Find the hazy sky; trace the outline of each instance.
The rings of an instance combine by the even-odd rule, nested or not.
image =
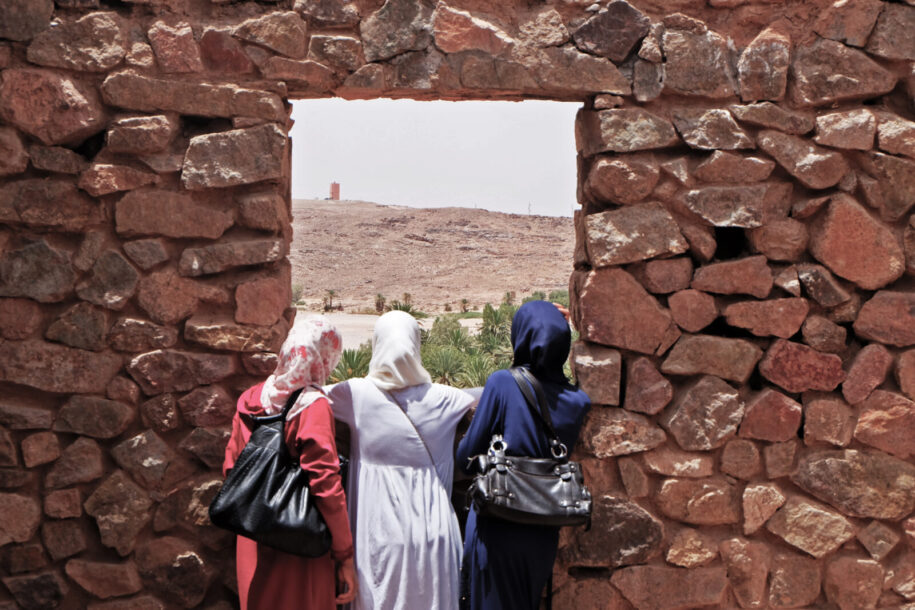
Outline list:
[[[337,99],[294,101],[292,197],[297,198],[327,198],[332,180],[341,183],[341,198],[418,207],[477,207],[498,211],[569,217],[575,207],[576,169],[573,120],[579,104],[535,101],[515,102],[420,102],[409,100],[348,101]]]

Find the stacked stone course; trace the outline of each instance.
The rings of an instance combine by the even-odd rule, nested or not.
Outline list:
[[[564,532],[556,569],[556,608],[915,608],[915,220],[915,5],[896,1],[633,0],[490,3],[479,0],[3,0],[0,8],[0,346],[0,608],[233,608],[232,537],[208,524],[206,508],[221,484],[220,465],[238,392],[270,372],[290,322],[289,98],[546,99],[583,101],[577,122],[580,203],[571,289],[573,318],[582,338],[572,349],[576,375],[595,403],[578,449],[596,498],[593,528]]]

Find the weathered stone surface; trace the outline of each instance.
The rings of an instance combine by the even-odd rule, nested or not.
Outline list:
[[[81,232],[88,226],[101,220],[101,211],[97,203],[91,200],[78,190],[72,181],[58,178],[46,178],[10,181],[0,189],[0,218],[6,222],[21,223],[31,226],[69,232]]]
[[[830,560],[826,567],[823,584],[827,599],[835,604],[842,610],[847,610],[876,607],[877,601],[880,596],[884,579],[884,572],[880,564],[875,561],[850,557],[838,557]]]
[[[115,470],[85,501],[85,511],[95,519],[99,529],[102,544],[115,549],[122,557],[133,552],[138,534],[150,520],[149,508],[153,505],[148,495],[121,470]]]
[[[177,134],[180,126],[178,119],[171,115],[161,114],[157,115],[126,117],[117,120],[110,124],[106,136],[107,149],[111,152],[133,154],[152,154],[164,150]]]
[[[595,112],[583,111],[579,112],[577,139],[579,148],[587,157],[602,152],[617,152],[621,153],[669,147],[677,144],[680,141],[672,124],[665,119],[640,108],[620,108]]]
[[[138,304],[153,320],[165,324],[175,324],[192,314],[197,308],[198,300],[201,295],[199,288],[194,282],[180,277],[170,268],[145,276],[141,281],[138,293]],[[125,329],[125,334],[134,335],[134,323],[131,328]],[[164,343],[156,347],[168,347]],[[123,351],[138,351],[130,348]]]
[[[97,562],[78,559],[71,559],[65,566],[65,570],[68,576],[82,588],[97,598],[105,599],[138,593],[144,587],[133,562],[119,563]]]
[[[615,157],[602,156],[595,161],[589,170],[586,187],[592,195],[601,201],[624,204],[637,203],[650,195],[657,183],[660,175],[658,163],[652,154],[635,154]]]
[[[49,470],[45,479],[45,488],[50,489],[56,489],[76,484],[94,481],[103,475],[103,467],[101,450],[96,442],[81,436],[64,450],[61,456]]]
[[[228,427],[197,427],[179,443],[179,448],[192,454],[200,460],[211,469],[220,469],[225,458],[225,452],[232,430]]]
[[[197,276],[222,272],[237,267],[262,264],[279,260],[285,253],[284,243],[280,240],[272,239],[262,239],[221,243],[216,245],[197,248],[189,248],[183,251],[179,264],[179,273],[184,276]]]
[[[264,352],[260,353],[245,353],[241,355],[241,358],[244,370],[251,375],[260,376],[268,376],[274,371],[277,365],[278,359],[275,353]]]
[[[221,236],[225,230],[234,224],[232,216],[229,212],[196,202],[193,195],[181,192],[158,189],[142,189],[127,194],[117,202],[115,219],[118,233],[126,236],[143,235],[162,235],[175,238],[196,237],[215,239]]]
[[[139,276],[137,272],[122,255],[115,251],[108,251],[100,257],[92,267],[92,274],[89,278],[78,285],[76,290],[79,297],[94,304],[115,310],[121,310],[136,291]]]
[[[655,425],[646,417],[620,409],[607,409],[609,410],[591,411],[586,423],[587,434],[583,434],[585,448],[595,457],[604,458],[647,451],[665,443],[666,435],[662,429]]]
[[[647,610],[658,610],[674,608],[694,608],[719,605],[724,602],[728,584],[725,567],[698,568],[693,570],[684,570],[676,568],[655,566],[630,566],[614,572],[611,581],[636,608]]]
[[[882,218],[893,223],[906,215],[915,203],[915,161],[903,158],[876,152],[860,153],[858,159],[862,166],[875,180],[873,186],[873,193],[865,192],[869,205],[878,209]],[[861,175],[862,187],[865,183],[865,175]]]
[[[640,506],[621,498],[606,495],[595,499],[593,508],[591,532],[579,534],[574,553],[574,561],[576,565],[595,567],[607,566],[615,568],[622,566],[644,563],[660,553],[663,536],[663,527],[661,522]]]
[[[765,298],[771,290],[773,280],[771,271],[764,256],[752,256],[747,258],[705,265],[696,270],[691,286],[693,289],[721,294],[747,294],[760,298]]]
[[[425,48],[431,43],[432,33],[431,8],[419,0],[387,0],[381,8],[363,19],[360,23],[360,32],[363,42],[366,61],[371,62],[388,59],[406,51],[417,51]]]
[[[725,308],[723,313],[729,325],[747,329],[756,336],[768,336],[772,335],[784,338],[789,338],[798,332],[809,311],[809,306],[805,298],[785,298],[762,301],[745,301],[731,304]]]
[[[641,455],[642,461],[649,470],[654,473],[672,477],[701,478],[712,476],[714,469],[714,460],[712,455],[695,452],[687,452],[670,445],[663,445]]]
[[[772,560],[769,593],[769,602],[772,607],[779,608],[793,608],[808,607],[815,602],[820,593],[821,569],[819,563],[812,558],[791,553],[778,553]]]
[[[18,607],[29,610],[38,610],[48,608],[56,608],[64,601],[69,591],[67,583],[56,571],[43,572],[3,578],[3,583],[18,603]]]
[[[157,239],[141,239],[124,243],[123,248],[125,252],[134,264],[144,270],[148,270],[170,259],[163,240]]]
[[[762,464],[759,451],[755,444],[751,441],[743,439],[731,439],[726,444],[721,454],[721,472],[739,479],[750,480],[760,473]]]
[[[915,453],[915,440],[911,432],[915,427],[915,404],[900,394],[883,390],[875,390],[861,404],[854,436],[859,441],[888,453],[904,459]],[[885,366],[888,370],[889,363]]]
[[[572,348],[572,360],[576,381],[587,392],[593,403],[607,405],[618,405],[621,373],[621,357],[618,351],[598,345],[577,341]]]
[[[717,33],[707,30],[703,32],[690,31],[668,27],[663,33],[662,46],[666,60],[664,88],[668,92],[714,98],[725,98],[733,96],[736,92],[736,81],[731,60],[731,55],[726,39]]]
[[[782,100],[786,91],[791,48],[791,41],[788,36],[771,27],[762,31],[742,52],[737,64],[739,86],[741,99],[746,102],[752,102],[760,100]]]
[[[25,297],[44,303],[61,301],[72,293],[75,275],[70,265],[69,256],[64,252],[51,248],[45,240],[30,243],[18,249],[5,252],[0,260],[0,296]]]
[[[636,100],[640,102],[644,102],[653,100],[660,96],[663,90],[663,83],[665,74],[663,64],[649,62],[640,59],[635,61],[633,72],[633,94]]]
[[[769,348],[759,365],[759,371],[765,378],[788,391],[796,393],[810,390],[831,391],[846,378],[841,359],[833,354],[823,354],[807,346],[778,338]]]
[[[25,339],[33,334],[42,323],[41,309],[36,302],[30,299],[12,298],[1,298],[0,303],[0,334],[4,339],[15,340]]]
[[[235,313],[235,321],[244,324],[251,324],[267,326],[272,325],[278,321],[291,300],[289,283],[275,278],[264,278],[240,284],[235,289],[236,308]]]
[[[649,32],[650,20],[643,13],[624,0],[615,0],[588,20],[573,32],[572,37],[576,46],[583,51],[608,58],[616,63],[621,63],[635,46]]]
[[[135,382],[124,376],[117,376],[111,380],[106,388],[106,395],[109,399],[122,402],[133,405],[138,404],[140,393],[139,387]]]
[[[749,341],[708,335],[684,335],[677,342],[661,366],[661,371],[666,374],[685,375],[694,375],[701,374],[712,375],[740,383],[744,383],[749,377],[762,355],[762,350]]]
[[[26,542],[34,536],[37,532],[41,516],[41,508],[37,501],[32,497],[24,495],[7,493],[0,493],[0,508],[5,516],[3,522],[0,526],[0,547],[14,542],[19,543]]]
[[[253,70],[254,65],[250,58],[245,53],[243,45],[228,32],[218,29],[213,28],[205,30],[199,41],[199,49],[203,64],[208,70],[228,74],[247,74]]]
[[[32,165],[37,169],[58,173],[77,174],[83,171],[88,165],[84,158],[77,153],[67,148],[55,146],[45,146],[34,144],[29,147],[29,155]]]
[[[746,132],[738,126],[730,113],[724,109],[681,108],[673,111],[672,115],[674,125],[686,143],[693,148],[709,150],[721,149],[726,150],[754,148],[754,142]]]
[[[157,350],[136,356],[127,366],[127,370],[140,386],[144,393],[151,396],[174,391],[189,391],[198,385],[212,383],[223,379],[235,373],[235,360],[229,355],[203,354],[173,350]]]
[[[864,338],[899,347],[915,344],[915,310],[915,294],[883,290],[878,292],[862,306],[858,317],[854,324],[854,329],[857,335]]]
[[[136,417],[136,410],[128,404],[96,397],[73,396],[61,407],[54,425],[54,430],[60,432],[68,432],[96,438],[113,438],[123,433]]]
[[[671,324],[670,314],[660,307],[655,299],[629,274],[621,269],[609,268],[592,271],[582,278],[576,313],[580,316],[581,324],[577,324],[583,340],[628,349],[647,354],[653,354],[661,344]]]
[[[873,291],[900,278],[905,269],[905,258],[903,250],[892,231],[888,227],[872,217],[864,208],[848,195],[840,194],[833,197],[825,215],[821,215],[812,225],[810,250],[813,255],[838,275],[854,282],[863,288]]]
[[[49,326],[45,333],[47,339],[60,342],[73,347],[95,351],[99,351],[105,348],[105,339],[108,326],[107,314],[103,310],[86,303],[79,303],[66,311]]]
[[[186,22],[168,23],[160,20],[154,23],[146,33],[156,57],[156,61],[160,70],[166,73],[190,73],[202,71],[204,66],[201,58],[200,49],[196,41],[190,24]]]
[[[866,109],[854,109],[856,110],[834,112],[820,115],[816,120],[817,130],[814,139],[818,144],[837,148],[867,150],[873,147],[876,123],[873,113]]]
[[[0,162],[0,176],[10,175],[24,172],[28,166],[29,160],[29,156],[18,133],[15,129],[7,127],[0,127],[0,152],[4,153]]]
[[[727,570],[728,580],[741,608],[754,608],[763,607],[766,602],[766,588],[770,565],[770,549],[764,542],[749,541],[738,537],[721,542],[720,549],[722,559]]]
[[[89,271],[98,259],[106,245],[107,237],[103,231],[99,230],[91,230],[85,234],[73,259],[73,267],[82,272]]]
[[[800,135],[810,132],[814,127],[814,119],[812,115],[804,112],[794,111],[783,108],[770,102],[760,102],[755,104],[730,106],[729,108],[733,115],[740,121],[761,127],[778,130],[788,134]]]
[[[125,24],[117,14],[112,12],[92,12],[74,21],[60,23],[38,34],[32,41],[27,50],[27,57],[30,63],[76,71],[105,72],[119,64],[126,54],[126,38],[124,34]]]
[[[695,568],[708,564],[718,556],[718,542],[696,529],[688,528],[682,528],[673,538],[667,551],[665,558],[668,563],[687,568]]]
[[[686,207],[709,223],[715,226],[752,228],[761,226],[774,219],[783,218],[787,213],[787,208],[790,204],[791,186],[784,183],[768,183],[752,185],[732,186],[707,186],[687,191],[683,197],[683,201]]]
[[[54,11],[54,0],[9,0],[0,7],[0,38],[18,41],[27,41],[50,26],[51,17]]]
[[[903,393],[911,399],[915,398],[915,350],[909,350],[898,355],[894,372],[896,380]]]
[[[20,446],[24,465],[30,469],[36,466],[52,462],[60,456],[60,448],[57,436],[51,432],[44,431],[29,435],[23,439]],[[17,465],[14,463],[6,465]]]
[[[824,506],[799,497],[791,497],[775,515],[767,522],[766,527],[769,531],[785,540],[789,544],[818,558],[829,554],[854,536],[854,526],[839,513],[833,511]]]
[[[655,257],[682,253],[687,250],[688,244],[683,237],[675,220],[659,202],[633,205],[584,217],[588,243],[588,251],[592,265],[599,267],[629,263]]]
[[[285,202],[282,197],[273,192],[256,193],[246,194],[237,198],[238,223],[249,228],[273,232],[288,222]]]
[[[879,561],[883,559],[899,542],[901,538],[893,529],[880,521],[874,520],[869,524],[857,533],[858,540],[873,558]]]
[[[564,23],[562,15],[552,7],[547,7],[535,13],[533,17],[521,23],[519,27],[519,36],[523,41],[540,47],[557,46],[569,41],[570,35]]]
[[[868,344],[856,355],[849,368],[847,377],[842,387],[842,391],[845,398],[850,404],[856,404],[866,399],[872,391],[882,384],[893,362],[893,356],[880,344]]]
[[[795,461],[799,446],[798,439],[791,439],[791,440],[772,444],[764,447],[763,452],[764,464],[768,478],[774,479],[789,475],[794,471]]]
[[[432,15],[432,26],[436,47],[446,53],[457,53],[465,51],[480,51],[493,55],[497,55],[513,44],[511,38],[496,25],[473,15],[468,11],[456,9],[440,3]]]
[[[823,37],[858,47],[864,46],[884,5],[878,0],[852,0],[844,3],[835,2],[821,13],[813,27],[814,31]]]
[[[814,106],[825,105],[838,101],[874,97],[892,90],[896,83],[896,77],[859,50],[851,48],[832,40],[820,39],[809,45],[800,46],[796,49],[791,71],[793,76],[792,87],[792,97],[796,104]]]
[[[606,610],[627,610],[632,607],[617,589],[613,587],[608,579],[585,579],[581,580],[571,580],[560,589],[555,592],[554,603],[557,608],[573,607],[577,605],[592,608],[602,608]]]
[[[45,408],[30,406],[29,401],[18,399],[7,399],[0,402],[0,425],[12,430],[46,429],[50,429],[53,421],[53,412]]]
[[[699,525],[721,525],[739,522],[740,504],[740,492],[738,486],[723,477],[711,477],[700,479],[668,479],[663,482],[656,496],[657,506],[666,517],[684,522]]]
[[[57,519],[62,519],[80,517],[82,514],[82,503],[79,490],[75,488],[63,489],[65,490],[52,491],[45,496],[44,503],[44,511],[47,516]]]
[[[907,120],[888,112],[877,113],[877,129],[878,147],[882,150],[894,154],[903,155],[915,159],[915,122]]]
[[[150,492],[167,492],[177,483],[190,475],[195,467],[186,459],[179,455],[152,431],[148,430],[116,445],[110,453],[120,467],[125,470]]]
[[[773,483],[748,484],[744,490],[742,502],[744,519],[743,529],[744,535],[750,535],[756,532],[785,502],[786,498],[779,487]]]
[[[229,319],[214,317],[210,315],[202,314],[193,316],[185,322],[184,338],[189,341],[210,347],[214,349],[244,352],[274,351],[278,350],[289,328],[283,320],[270,327],[240,325]]]
[[[138,548],[136,555],[136,563],[144,583],[154,592],[166,600],[183,608],[195,607],[203,600],[213,575],[213,571],[197,548],[187,541],[170,536],[151,540]]]
[[[647,496],[651,491],[651,483],[650,478],[636,458],[623,456],[615,459],[619,468],[620,478],[629,498],[639,498]]]
[[[57,561],[80,553],[88,548],[86,536],[78,519],[59,521],[45,522],[41,529],[41,535],[44,546],[53,561]]]
[[[104,128],[106,117],[105,112],[94,89],[68,76],[47,70],[33,69],[9,69],[4,71],[2,84],[0,88],[0,114],[8,123],[37,138],[46,145],[63,144],[77,144]],[[65,107],[61,107],[61,99],[66,101]]]
[[[629,360],[627,371],[624,407],[628,410],[652,415],[661,411],[671,400],[673,396],[673,386],[666,378],[659,373],[650,359],[643,357]]]
[[[184,420],[194,426],[213,426],[230,422],[235,412],[235,402],[224,389],[218,386],[204,386],[196,389],[177,401]]]
[[[854,517],[898,520],[908,515],[915,507],[915,465],[879,452],[846,449],[810,451],[802,457],[792,479],[798,486],[849,515]]]
[[[308,59],[319,63],[343,68],[352,71],[357,69],[364,64],[361,41],[357,38],[350,36],[312,35],[309,40]]]
[[[160,432],[167,432],[177,428],[182,424],[177,406],[177,402],[173,394],[162,394],[142,403],[140,408],[141,416],[144,425]]]
[[[790,265],[777,273],[774,281],[774,285],[789,294],[798,297],[801,295],[801,285],[797,273],[797,269],[794,265]]]
[[[359,21],[359,14],[356,5],[346,0],[296,0],[294,4],[294,10],[303,16],[311,23],[323,26],[352,25]]]
[[[824,307],[835,307],[850,300],[851,296],[835,279],[827,269],[819,265],[803,263],[796,266],[799,280],[808,296]]]
[[[751,157],[724,151],[714,151],[710,157],[697,166],[693,173],[696,178],[705,182],[723,182],[727,183],[736,182],[744,183],[749,182],[758,182],[767,179],[776,165],[773,161],[760,157]]]
[[[194,190],[242,185],[281,177],[287,137],[280,128],[272,123],[254,127],[192,137],[186,154],[182,170],[182,183],[186,189]]]
[[[809,398],[805,397],[804,440],[806,445],[811,445],[823,442],[838,446],[847,446],[851,440],[855,424],[855,413],[845,402],[829,395],[820,396],[814,395]]]
[[[121,358],[111,353],[94,353],[35,340],[29,340],[20,342],[7,342],[0,344],[0,380],[28,386],[49,392],[68,393],[103,393],[108,382],[121,367]]]
[[[674,321],[684,330],[688,332],[699,332],[720,315],[713,296],[693,289],[687,289],[675,293],[668,298],[668,304]]]
[[[157,325],[148,321],[129,318],[122,318],[112,327],[108,336],[108,342],[115,350],[130,352],[138,352],[170,347],[177,342],[177,330],[172,328]]]
[[[770,155],[786,170],[807,187],[815,189],[823,189],[836,185],[849,170],[848,165],[840,153],[821,148],[798,137],[772,130],[764,130],[759,135],[757,140],[760,148]]]
[[[689,286],[693,273],[693,267],[692,260],[688,257],[675,257],[677,258],[653,260],[640,265],[631,266],[629,270],[649,292],[656,294],[667,294],[685,289]]]
[[[744,406],[735,389],[717,377],[705,375],[686,390],[665,413],[660,422],[673,436],[681,448],[690,451],[704,451],[722,446],[729,438],[735,434],[743,416]]]
[[[173,79],[159,79],[128,72],[115,73],[106,78],[101,87],[104,100],[110,105],[140,111],[158,113],[169,111],[196,116],[219,117],[244,117],[259,118],[274,121],[285,121],[286,114],[279,96],[270,92],[241,88],[235,85],[198,83]]]
[[[323,91],[330,91],[336,86],[338,79],[332,69],[320,63],[310,60],[295,60],[283,57],[271,57],[261,68],[263,76],[272,80],[280,80],[285,81],[296,90],[308,90],[312,92]],[[415,66],[410,62],[412,67],[422,72],[422,66]],[[407,61],[406,56],[400,61]],[[428,73],[424,75],[428,77]]]
[[[893,4],[885,4],[865,49],[871,54],[894,60],[915,60],[915,42],[910,35],[915,25],[915,7]]]
[[[758,228],[753,229],[747,232],[747,236],[753,250],[764,254],[769,260],[786,261],[798,261],[806,250],[808,242],[808,231],[806,225],[792,218],[784,218],[770,221]]]
[[[263,16],[250,19],[239,25],[234,31],[234,35],[241,39],[273,50],[285,56],[300,59],[306,56],[306,24],[295,11],[269,13]]]

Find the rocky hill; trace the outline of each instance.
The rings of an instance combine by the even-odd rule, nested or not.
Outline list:
[[[318,308],[328,290],[334,290],[348,312],[374,307],[375,294],[383,294],[388,300],[401,298],[404,293],[411,293],[413,305],[424,311],[439,312],[448,304],[459,312],[461,300],[466,298],[476,308],[487,302],[499,303],[507,291],[514,291],[520,298],[537,290],[548,291],[567,288],[571,267],[574,232],[571,218],[519,215],[464,208],[421,209],[353,201],[295,200],[293,204],[294,236],[290,254],[293,270],[293,286],[302,285],[302,297],[310,307]]]

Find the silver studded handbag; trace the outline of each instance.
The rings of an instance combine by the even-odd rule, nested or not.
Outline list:
[[[512,522],[532,525],[559,526],[589,525],[592,503],[591,495],[585,484],[580,464],[568,459],[568,451],[555,432],[549,413],[545,395],[538,381],[527,369],[518,367],[509,369],[525,397],[525,401],[545,427],[550,439],[552,458],[540,458],[506,455],[507,446],[501,435],[494,435],[487,453],[474,457],[477,473],[469,489],[470,500],[479,514]]]

